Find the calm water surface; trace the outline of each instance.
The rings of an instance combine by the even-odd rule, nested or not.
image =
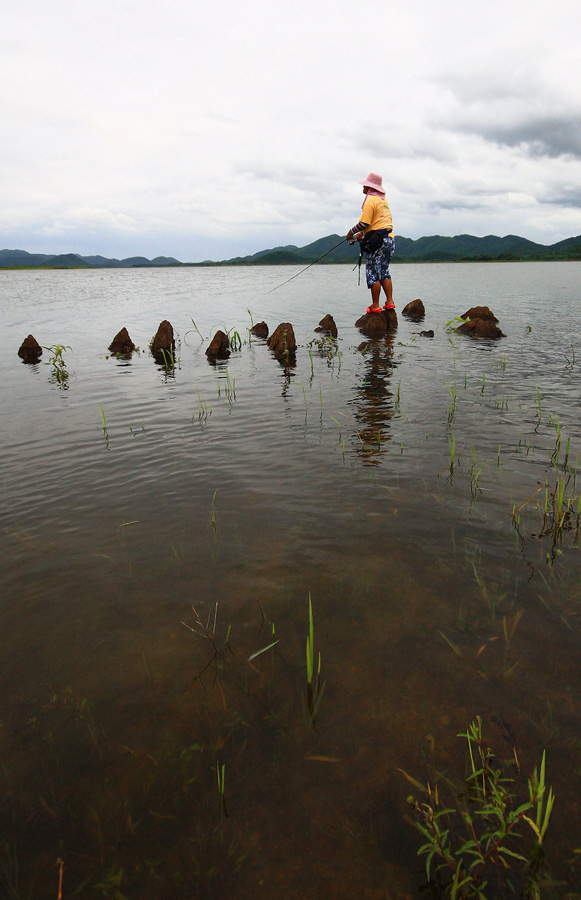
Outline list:
[[[579,402],[581,263],[394,266],[396,306],[421,296],[428,314],[419,327],[404,320],[389,338],[369,344],[353,325],[369,300],[349,266],[315,267],[272,293],[296,268],[0,272],[2,407],[2,529],[0,701],[0,884],[10,897],[55,898],[61,858],[65,896],[148,898],[200,897],[401,898],[419,897],[426,874],[406,801],[411,788],[400,769],[420,780],[463,776],[463,746],[456,736],[478,715],[499,758],[511,760],[512,748],[502,739],[501,721],[514,731],[523,773],[530,773],[546,747],[548,780],[558,794],[546,850],[563,896],[579,896],[579,858],[581,564],[578,547],[581,429]],[[261,341],[247,342],[250,321],[292,322],[299,347],[294,368],[284,369]],[[481,303],[494,309],[506,338],[496,343],[472,341],[446,329],[446,322]],[[324,691],[314,724],[308,712],[305,654],[310,594]],[[30,331],[44,347],[61,344],[68,377],[59,383],[46,350],[39,365],[23,365],[16,350]],[[162,319],[168,318],[179,336],[176,365],[171,371],[154,363],[147,346]],[[205,356],[208,339],[217,328],[237,330],[245,344],[226,361],[211,367]],[[129,360],[112,358],[106,348],[123,325],[140,348]],[[340,329],[337,350],[318,346],[314,328],[329,311]],[[217,787],[216,766],[224,773],[224,803]]]

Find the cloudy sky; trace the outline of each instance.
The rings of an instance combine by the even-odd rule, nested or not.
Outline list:
[[[455,0],[356,0],[214,0],[5,0],[0,37],[0,248],[117,256],[174,256],[184,261],[226,258],[284,244],[302,245],[330,233],[344,233],[357,220],[362,197],[358,182],[372,170],[382,173],[397,233],[413,238],[431,234],[518,234],[546,244],[581,233],[581,3],[577,0],[493,0],[481,5]]]

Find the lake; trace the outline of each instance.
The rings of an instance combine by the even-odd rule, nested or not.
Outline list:
[[[483,732],[520,801],[546,749],[546,778],[557,796],[546,837],[548,896],[580,897],[581,690],[580,407],[581,263],[393,265],[398,330],[371,343],[354,326],[370,299],[351,266],[314,266],[296,278],[293,267],[0,272],[2,407],[2,569],[0,577],[0,882],[8,897],[56,898],[61,875],[64,897],[147,898],[405,898],[425,896],[426,866],[408,795],[424,802],[420,786],[460,784],[466,773],[466,741],[456,736],[481,716]],[[247,329],[260,320],[293,323],[298,346],[295,367],[284,368]],[[489,305],[506,337],[495,343],[456,335],[453,320],[473,305]],[[157,365],[147,348],[162,318],[170,320],[178,337],[174,365]],[[211,366],[204,353],[217,327],[240,336],[243,345],[226,361]],[[29,331],[45,348],[60,346],[64,368],[59,375],[46,348],[39,364],[23,364],[16,352]],[[139,348],[129,359],[115,358],[106,348],[123,325]],[[335,345],[313,331],[326,312],[333,314],[340,334]],[[427,308],[419,326],[400,316],[404,305],[418,296]]]

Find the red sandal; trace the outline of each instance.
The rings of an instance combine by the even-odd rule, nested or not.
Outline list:
[[[366,310],[367,314],[378,313],[382,312],[384,310],[380,307],[374,308],[372,306],[368,306]]]
[[[385,304],[384,303],[383,310],[387,311],[390,310],[395,309],[395,305],[392,301],[391,305]]]

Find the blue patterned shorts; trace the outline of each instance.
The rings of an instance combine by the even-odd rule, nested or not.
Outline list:
[[[391,276],[389,270],[389,265],[395,249],[395,241],[393,237],[388,235],[384,237],[382,246],[374,252],[370,253],[365,252],[366,268],[366,282],[369,289],[376,282],[380,282],[387,279],[391,280]]]

